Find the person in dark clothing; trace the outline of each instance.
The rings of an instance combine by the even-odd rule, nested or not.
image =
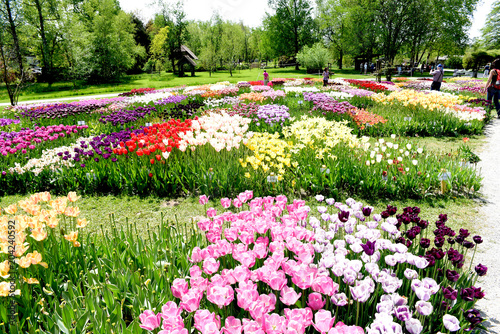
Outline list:
[[[491,65],[491,70],[489,74],[489,77],[484,89],[487,93],[487,100],[491,102],[492,98],[493,100],[498,117],[500,118],[500,104],[499,100],[500,96],[500,76],[499,78],[500,70],[500,59],[495,59]]]

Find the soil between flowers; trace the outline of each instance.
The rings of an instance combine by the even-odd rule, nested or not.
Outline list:
[[[500,256],[498,246],[500,246],[500,215],[499,217],[500,206],[500,120],[493,119],[491,123],[485,127],[485,132],[487,139],[483,152],[480,153],[481,160],[478,165],[480,169],[481,174],[484,178],[482,191],[485,202],[480,209],[481,215],[477,218],[478,229],[481,228],[485,247],[480,247],[480,251],[476,255],[475,263],[480,263],[488,267],[488,273],[480,281],[482,287],[487,295],[475,305],[488,320],[488,321],[482,324],[488,329],[488,333],[500,333]]]

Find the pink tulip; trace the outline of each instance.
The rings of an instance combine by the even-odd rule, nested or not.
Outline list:
[[[364,334],[364,330],[361,327],[357,326],[348,326],[341,322],[338,322],[335,326],[335,327],[331,329],[328,333],[329,334]]]
[[[313,310],[318,310],[322,308],[323,308],[326,303],[326,299],[325,302],[322,298],[322,295],[318,293],[312,293],[308,296],[308,300],[307,305]]]
[[[193,312],[199,309],[200,302],[203,296],[203,290],[199,290],[195,288],[192,289],[188,291],[189,292],[183,295],[181,300],[182,300],[179,306],[183,309],[188,312]]]
[[[211,208],[207,209],[207,217],[212,218],[216,216],[217,214],[217,210],[214,208]]]
[[[181,328],[183,329],[166,330],[162,330],[157,333],[159,334],[188,334],[188,330],[185,328]]]
[[[161,321],[161,317],[160,314],[156,315],[153,311],[149,310],[145,310],[139,317],[141,323],[140,326],[142,328],[151,331],[157,329],[160,325]]]
[[[222,198],[221,201],[221,205],[225,208],[227,209],[228,208],[231,206],[231,199],[227,198]]]
[[[225,325],[222,329],[225,334],[241,334],[242,332],[242,325],[241,320],[232,316],[228,316],[225,321]]]
[[[208,203],[208,199],[210,198],[205,195],[201,195],[199,198],[199,204],[204,205]]]
[[[292,321],[296,321],[302,324],[305,328],[311,325],[312,324],[313,314],[311,309],[307,307],[308,308],[297,309],[293,309],[293,310],[286,308],[284,311],[286,317],[289,322]]]
[[[263,328],[266,333],[267,334],[282,334],[285,328],[286,321],[285,317],[279,316],[278,314],[274,313],[270,315],[266,314],[263,319]]]
[[[238,198],[235,198],[233,201],[233,205],[237,208],[238,208],[242,207],[242,203],[243,204]]]
[[[198,265],[193,265],[190,269],[190,277],[192,278],[196,278],[201,277],[202,273],[202,272]]]
[[[324,310],[320,310],[314,315],[315,322],[313,323],[313,327],[318,331],[323,334],[328,332],[332,327],[335,320],[330,311]]]
[[[210,275],[214,273],[219,269],[220,263],[213,258],[208,258],[204,260],[203,265],[203,270],[206,274]]]
[[[329,276],[318,276],[314,281],[311,287],[313,291],[321,293],[328,296],[332,296],[336,293],[338,292],[339,285],[332,280]]]
[[[171,289],[173,296],[177,298],[181,298],[182,296],[183,295],[188,292],[189,288],[188,286],[188,282],[183,279],[180,279],[178,278],[174,280],[172,284]]]
[[[287,286],[284,286],[281,290],[280,296],[280,300],[286,305],[290,306],[295,304],[297,302],[301,295],[301,293],[297,294],[294,289]]]
[[[215,304],[221,308],[228,305],[233,301],[234,297],[234,291],[231,286],[228,285],[223,287],[213,285],[209,285],[207,292],[207,298],[211,303]]]
[[[207,310],[197,310],[194,316],[194,324],[195,328],[199,330],[200,332],[204,333],[205,327],[206,327],[211,324],[214,324],[216,329],[220,329],[220,317],[215,315],[216,314],[212,312],[212,313]],[[210,328],[205,329],[211,331],[212,329]]]

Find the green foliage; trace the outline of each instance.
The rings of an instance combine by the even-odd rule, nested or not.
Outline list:
[[[500,48],[500,36],[498,32],[498,28],[500,24],[500,1],[494,1],[490,12],[489,12],[484,26],[481,30],[482,36],[482,40],[486,48]]]
[[[300,50],[306,45],[312,45],[317,39],[317,28],[316,23],[312,17],[312,7],[309,0],[269,0],[269,6],[276,11],[274,15],[267,14],[263,22],[264,30],[267,35],[268,40],[272,42],[271,46],[273,50],[273,56],[277,57],[285,55],[295,57]],[[296,69],[299,69],[297,64]]]
[[[462,69],[463,67],[463,57],[456,56],[452,56],[448,58],[445,63],[446,68],[458,69]]]
[[[320,43],[316,43],[311,47],[305,46],[297,55],[297,60],[301,65],[306,67],[308,70],[319,71],[326,66],[329,60],[329,53],[327,49]]]

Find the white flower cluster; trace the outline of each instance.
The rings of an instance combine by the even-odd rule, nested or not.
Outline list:
[[[131,104],[139,103],[140,104],[149,104],[147,103],[158,101],[158,100],[167,98],[173,95],[172,93],[168,92],[161,92],[157,93],[153,93],[142,95],[138,95],[130,97],[126,100],[126,103]]]
[[[315,87],[300,87],[290,86],[286,86],[286,82],[285,85],[284,89],[285,93],[294,93],[313,92],[317,92],[321,91],[317,88]]]

